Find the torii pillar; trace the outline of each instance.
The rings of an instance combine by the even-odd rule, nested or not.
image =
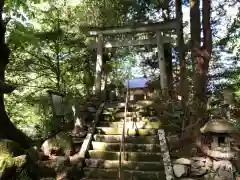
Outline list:
[[[168,82],[166,67],[164,51],[164,47],[163,44],[164,40],[162,34],[162,32],[161,31],[157,31],[156,34],[157,47],[158,53],[159,66],[160,72],[160,79],[161,93],[164,99],[167,99],[169,95],[168,92]]]
[[[95,94],[100,94],[101,90],[101,86],[102,74],[103,56],[103,35],[101,34],[99,34],[97,38],[97,57],[96,64],[95,81]]]

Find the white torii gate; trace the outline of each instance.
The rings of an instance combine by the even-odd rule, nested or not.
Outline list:
[[[136,26],[108,28],[102,29],[97,29],[89,30],[88,33],[89,36],[96,36],[96,41],[94,41],[89,44],[89,48],[96,48],[97,50],[96,72],[95,77],[95,93],[99,93],[101,90],[101,79],[103,59],[103,48],[121,47],[128,46],[151,45],[157,45],[158,56],[161,78],[160,83],[163,93],[167,92],[167,85],[166,68],[164,56],[164,52],[163,43],[170,43],[174,41],[174,39],[170,37],[164,36],[162,34],[163,30],[165,32],[169,31],[176,30],[179,24],[176,20],[169,20],[171,21],[162,22],[158,23],[146,24]],[[143,33],[146,32],[156,32],[156,38],[150,38],[142,40],[125,40],[120,42],[118,41],[114,41],[110,42],[104,41],[104,36],[108,36],[112,35],[132,33]]]

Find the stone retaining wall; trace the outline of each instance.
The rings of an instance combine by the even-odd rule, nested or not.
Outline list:
[[[181,179],[184,180],[203,179],[210,180],[233,180],[233,174],[235,171],[235,169],[230,161],[226,160],[213,160],[207,157],[194,157],[190,158],[182,158],[178,159],[173,162],[173,170],[176,177]]]

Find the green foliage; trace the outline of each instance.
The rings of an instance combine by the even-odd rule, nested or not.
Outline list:
[[[7,1],[5,5],[5,12],[10,15],[14,10],[24,18],[14,16],[15,19],[8,24],[6,39],[12,51],[6,73],[6,80],[18,86],[15,92],[5,97],[5,101],[6,109],[12,121],[21,129],[29,135],[33,137],[44,137],[48,136],[50,132],[55,132],[59,127],[59,121],[53,118],[51,107],[51,102],[46,92],[47,88],[65,93],[68,99],[78,98],[81,102],[88,96],[92,94],[92,87],[94,83],[94,76],[96,56],[96,51],[87,48],[86,43],[91,38],[85,36],[84,30],[79,30],[79,26],[111,26],[120,25],[124,23],[131,4],[120,1],[113,1],[109,0],[103,1],[84,1],[72,7],[67,1],[59,0],[55,2],[49,1],[42,2],[32,1]],[[134,59],[113,57],[106,65],[111,83],[121,85],[126,73],[126,68],[122,65],[127,62],[133,61]],[[118,54],[124,56],[124,54],[129,53],[121,49]],[[68,119],[72,118],[68,112]],[[70,106],[69,102],[65,102]]]
[[[32,136],[38,137],[49,135],[49,132],[54,132],[60,126],[58,120],[52,118],[51,102],[46,92],[47,89],[56,90],[66,94],[69,108],[71,103],[69,100],[75,98],[82,101],[91,94],[95,76],[96,51],[87,48],[88,42],[94,38],[87,37],[85,32],[88,27],[97,27],[102,28],[110,26],[119,26],[125,24],[129,24],[133,25],[140,22],[156,22],[162,20],[159,16],[162,12],[160,8],[164,5],[162,1],[153,0],[147,1],[140,0],[138,1],[106,0],[102,1],[94,0],[86,0],[77,2],[76,5],[70,5],[67,0],[49,1],[42,1],[34,0],[30,1],[16,0],[9,0],[5,2],[5,8],[6,20],[9,16],[13,18],[9,23],[7,29],[7,35],[6,39],[11,48],[12,52],[6,74],[6,80],[10,81],[18,86],[17,90],[13,93],[5,97],[6,110],[14,123],[20,128]],[[223,18],[227,20],[226,13],[226,8],[234,5],[229,2],[220,2],[213,5],[216,16],[212,17],[214,42],[213,55],[211,69],[221,69],[221,73],[215,73],[214,78],[219,80],[223,77],[228,80],[226,84],[233,83],[239,93],[239,69],[235,66],[238,60],[240,50],[239,35],[239,12],[232,22],[229,26],[227,36],[221,39],[217,38],[217,32],[219,25]],[[117,49],[113,49],[113,55],[104,67],[107,73],[108,79],[111,83],[112,87],[121,87],[125,79],[132,76],[131,67],[136,66],[136,55],[145,54],[133,48],[121,48]],[[220,45],[231,52],[235,56],[228,61],[235,61],[227,68],[221,68],[225,65],[219,61],[222,51],[219,47]],[[189,76],[192,76],[192,62],[190,56],[187,56],[187,67]],[[107,40],[123,40],[127,36],[120,35],[113,37],[108,37]],[[147,63],[151,69],[156,66],[152,59],[156,59],[155,55]],[[155,70],[152,72],[154,81],[159,82],[158,75]],[[189,85],[193,84],[192,78],[189,78]],[[180,61],[176,58],[176,67]],[[146,62],[142,64],[146,71]],[[236,0],[234,6],[239,6]],[[70,114],[68,119],[72,119]],[[187,32],[184,36],[188,37]]]

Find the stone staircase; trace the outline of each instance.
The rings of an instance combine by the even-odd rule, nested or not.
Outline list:
[[[121,154],[124,159],[121,166],[121,179],[126,180],[142,180],[147,179],[156,180],[165,179],[165,175],[164,170],[157,132],[161,125],[161,124],[157,118],[153,116],[147,117],[149,115],[149,111],[141,110],[135,107],[129,107],[128,110],[125,133],[124,148],[125,154]],[[88,151],[85,161],[85,167],[83,168],[84,176],[82,179],[88,180],[95,179],[114,180],[119,179],[120,151],[124,114],[124,104],[118,103],[120,104],[107,104],[104,109],[102,118],[97,125],[97,127],[91,143],[91,147]]]

